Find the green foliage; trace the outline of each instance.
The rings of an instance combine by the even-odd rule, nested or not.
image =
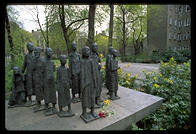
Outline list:
[[[140,53],[142,54],[134,55],[130,55],[125,57],[125,61],[127,62],[131,62],[142,63],[147,63],[151,62],[151,58],[145,53]]]
[[[13,70],[11,68],[11,60],[10,58],[6,58],[5,62],[6,60],[5,69],[5,93],[6,93],[10,92],[12,84],[12,80]],[[18,54],[20,55],[15,56],[15,62],[14,66],[16,66],[20,68],[21,71],[22,69],[23,64],[24,56],[23,54]]]
[[[175,50],[171,48],[166,49],[168,50],[162,51],[154,51],[151,56],[152,60],[155,62],[159,62],[161,60],[165,62],[170,61],[168,60],[172,57],[174,57],[177,63],[182,63],[188,61],[190,58],[191,60],[191,53],[190,49],[186,48],[188,49]]]
[[[190,128],[191,101],[190,91],[191,89],[191,84],[190,65],[191,61],[186,62],[181,65],[176,64],[176,62],[173,57],[167,62],[165,62],[161,61],[160,66],[160,74],[156,73],[157,72],[152,73],[152,72],[145,73],[146,77],[146,78],[143,82],[143,87],[146,93],[147,93],[164,98],[163,104],[162,105],[156,112],[145,118],[142,122],[149,122],[147,123],[147,127],[144,129],[153,129],[158,130],[162,128],[167,129],[185,128]]]

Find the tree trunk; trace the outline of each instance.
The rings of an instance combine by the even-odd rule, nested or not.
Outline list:
[[[14,49],[13,39],[12,38],[10,29],[10,25],[8,17],[7,9],[6,8],[6,13],[5,17],[6,27],[8,35],[8,40],[10,45],[10,49],[11,63],[11,69],[13,69],[15,60]]]
[[[109,40],[108,47],[111,46],[112,46],[112,42],[113,32],[113,18],[114,12],[113,14],[114,10],[114,5],[112,4],[110,4],[110,17],[109,30]]]
[[[125,52],[126,44],[125,37],[126,39],[125,35],[125,31],[126,33],[125,28],[125,14],[123,11],[123,25],[122,29],[123,33],[122,48],[122,62],[126,61],[125,60]]]
[[[62,6],[59,5],[59,18],[60,16],[61,25],[63,32],[63,34],[67,48],[67,51],[68,55],[71,51],[71,49],[69,47],[69,42],[70,44],[68,34],[68,29],[66,28],[65,21],[65,20],[64,5],[60,5]]]
[[[90,49],[93,42],[94,44],[94,25],[95,15],[96,5],[94,4],[92,5],[90,5],[89,8],[88,23],[88,31],[89,29],[88,33],[88,37],[87,44],[89,47]]]
[[[140,45],[138,41],[136,41],[134,45],[135,55],[141,54],[140,53]]]

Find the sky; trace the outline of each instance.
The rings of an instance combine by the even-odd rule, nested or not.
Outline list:
[[[24,29],[30,32],[32,32],[32,30],[36,31],[36,29],[39,29],[39,25],[34,21],[33,22],[33,17],[35,17],[35,15],[33,15],[33,13],[28,9],[32,9],[36,6],[34,5],[12,5],[12,7],[14,7],[19,13],[19,17],[18,19],[21,23],[22,21],[23,27]],[[97,33],[101,33],[104,29],[105,31],[109,26],[108,27],[109,17],[107,17],[100,27],[95,26],[95,31],[97,31]],[[38,7],[40,22],[42,24],[44,24],[45,15],[44,14],[44,6],[42,5],[38,5]],[[88,30],[88,26],[86,27],[80,30],[82,30],[82,31],[86,30],[86,31]]]

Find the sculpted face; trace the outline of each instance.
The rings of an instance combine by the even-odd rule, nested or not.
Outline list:
[[[35,47],[34,53],[36,58],[40,57],[41,51],[42,51],[41,47]]]
[[[91,56],[90,55],[90,48],[87,46],[85,46],[82,50],[82,55],[83,55],[87,57]]]
[[[15,75],[20,74],[20,71],[18,67],[14,67],[13,70]]]
[[[75,51],[77,47],[76,43],[73,42],[71,46],[72,46],[72,50]]]
[[[108,49],[109,53],[112,54],[113,53],[113,49],[114,49],[111,45]]]
[[[118,54],[117,50],[114,49],[113,52],[113,56],[116,57],[117,57]]]
[[[62,55],[59,57],[61,64],[65,65],[66,63],[66,59],[67,59],[66,55]]]
[[[34,47],[32,43],[27,43],[27,48],[29,52],[32,52],[34,49]]]
[[[97,52],[98,48],[97,44],[95,43],[93,43],[92,46],[92,50],[93,52]]]
[[[47,48],[46,51],[46,56],[49,58],[51,58],[53,53],[51,48]]]

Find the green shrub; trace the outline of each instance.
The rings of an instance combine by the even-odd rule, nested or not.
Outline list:
[[[170,61],[168,60],[172,57],[174,57],[177,63],[182,63],[188,61],[190,58],[191,60],[191,53],[190,49],[186,48],[188,49],[175,50],[171,48],[166,49],[168,50],[162,51],[153,51],[152,55],[151,56],[152,61],[156,62],[160,62],[161,60],[165,62]]]
[[[160,74],[156,73],[150,73],[152,72],[145,73],[146,77],[147,78],[143,80],[143,85],[142,85],[146,93],[147,93],[164,98],[163,104],[162,105],[156,112],[142,120],[143,123],[148,122],[147,125],[146,129],[154,129],[158,130],[162,128],[167,129],[186,128],[190,128],[190,124],[191,104],[191,95],[190,97],[191,84],[190,65],[191,61],[190,60],[187,62],[181,65],[176,64],[176,62],[172,56],[169,61],[164,63],[165,62],[161,61],[160,66]]]
[[[5,93],[6,93],[10,92],[12,85],[12,80],[13,70],[11,68],[11,62],[10,64],[11,60],[12,59],[6,59],[5,72]],[[15,56],[15,61],[14,66],[18,66],[20,69],[21,71],[22,69],[24,57],[23,54],[20,54]]]

